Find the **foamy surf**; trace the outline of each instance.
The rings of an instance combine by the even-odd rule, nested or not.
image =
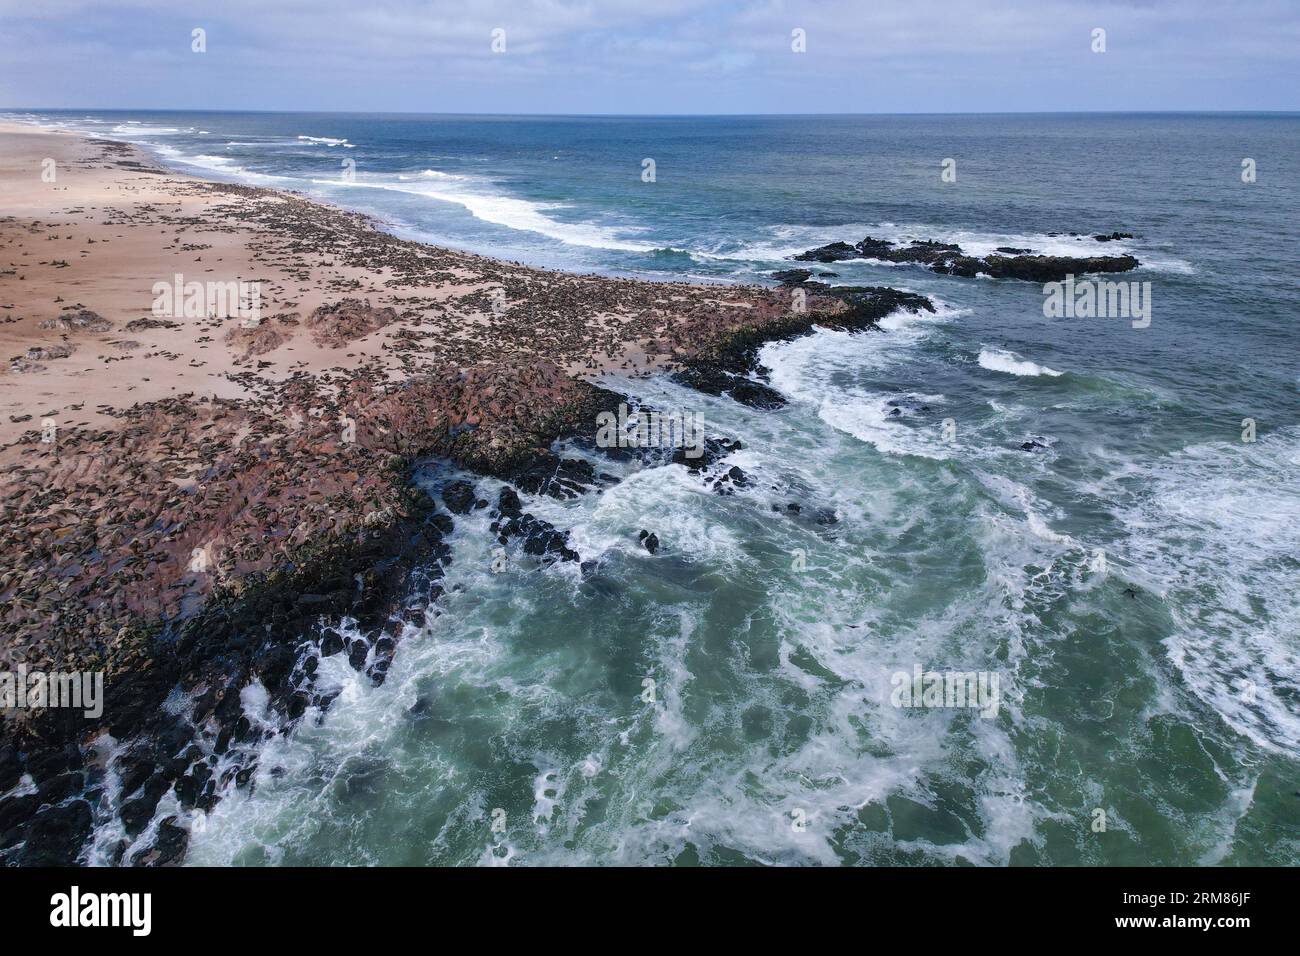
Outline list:
[[[978,365],[988,370],[1023,377],[1060,377],[1063,373],[1049,367],[1024,359],[1009,351],[985,348],[981,350],[978,357]]]
[[[1129,535],[1124,547],[1127,557],[1163,583],[1166,601],[1179,627],[1165,642],[1168,658],[1191,690],[1230,725],[1265,749],[1300,754],[1300,718],[1293,703],[1300,698],[1300,596],[1296,586],[1295,556],[1300,553],[1300,432],[1292,428],[1261,437],[1259,442],[1193,446],[1167,460],[1150,465],[1137,485],[1139,501],[1122,514]]]
[[[385,190],[408,194],[430,200],[462,206],[474,218],[509,229],[536,233],[567,244],[600,249],[649,252],[655,250],[653,244],[631,241],[620,236],[626,229],[609,227],[590,222],[568,223],[547,216],[547,211],[570,208],[567,204],[536,202],[487,191],[489,184],[481,182],[459,186],[437,186],[410,180],[334,180],[312,179],[312,185],[349,189],[353,188]],[[467,177],[433,177],[438,183],[456,181],[465,182]]]

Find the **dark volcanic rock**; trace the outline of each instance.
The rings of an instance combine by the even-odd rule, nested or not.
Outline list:
[[[49,779],[38,787],[37,796],[41,803],[53,805],[60,803],[72,796],[81,792],[85,786],[85,776],[79,772],[68,772]]]
[[[787,270],[779,270],[772,273],[772,277],[782,286],[789,286],[798,285],[806,281],[811,278],[813,274],[811,270],[803,269],[791,269]]]
[[[560,558],[567,561],[578,561],[579,554],[568,547],[568,532],[558,530],[550,523],[524,512],[518,494],[507,486],[501,490],[495,515],[500,517],[489,527],[500,543],[505,544],[513,537],[523,538],[523,553],[539,557]]]
[[[560,499],[572,499],[606,481],[602,477],[597,476],[591,463],[582,459],[564,459],[550,451],[538,452],[531,461],[511,474],[510,479],[520,488],[532,494],[543,494]]]
[[[701,455],[694,457],[689,456],[685,448],[674,449],[672,463],[683,465],[694,472],[709,467],[725,456],[742,449],[744,445],[738,440],[731,441],[717,438],[706,438]]]
[[[1083,257],[1031,255],[1028,250],[1002,246],[996,251],[1003,254],[978,257],[964,254],[958,245],[928,240],[914,240],[905,245],[869,236],[852,246],[839,241],[792,257],[799,261],[836,261],[849,258],[862,258],[921,265],[941,274],[972,278],[982,273],[995,278],[1008,278],[1038,282],[1059,281],[1072,274],[1124,272],[1136,268],[1139,263],[1133,256],[1099,256]],[[1100,241],[1132,237],[1122,232],[1094,237]],[[803,270],[788,270],[791,274]]]
[[[34,793],[19,796],[14,796],[0,801],[0,838],[0,848],[11,845],[21,840],[21,829],[43,803]]]
[[[1126,255],[1115,257],[1018,256],[1009,258],[989,256],[982,269],[994,278],[1010,278],[1036,282],[1062,281],[1069,275],[1078,275],[1088,273],[1115,273],[1129,271],[1140,265],[1134,256]]]
[[[338,653],[344,649],[344,640],[341,634],[333,628],[325,628],[322,634],[320,645],[320,654],[324,657],[328,657]]]
[[[0,793],[7,792],[16,786],[22,774],[22,766],[16,748],[10,744],[0,745]]]
[[[749,486],[751,482],[749,476],[737,466],[733,466],[713,481],[712,487],[715,492],[724,496],[734,494],[735,489]]]
[[[74,864],[79,852],[90,835],[92,826],[92,813],[89,804],[82,800],[76,800],[54,807],[48,807],[34,816],[28,826],[24,845],[17,859],[21,866],[69,866]]]
[[[517,492],[513,488],[505,487],[501,489],[496,510],[503,516],[516,517],[522,514],[522,505]]]
[[[448,510],[454,514],[461,515],[468,514],[474,507],[476,499],[476,494],[474,486],[466,480],[458,480],[445,484],[441,490],[443,500]]]
[[[530,514],[525,513],[518,516],[508,518],[498,526],[501,538],[522,537],[524,553],[535,556],[557,556],[565,560],[578,561],[579,555],[568,547],[568,532],[560,531],[549,523]]]
[[[795,256],[794,259],[798,261],[812,261],[826,263],[862,258],[860,250],[845,242],[834,242],[827,245],[810,250]]]
[[[177,824],[177,818],[173,816],[160,821],[156,838],[152,845],[133,854],[129,864],[134,867],[153,867],[174,865],[181,861],[188,846],[189,831]]]
[[[652,554],[656,553],[659,547],[659,540],[656,534],[651,533],[644,529],[639,532],[638,539],[648,552]]]
[[[675,374],[673,378],[682,384],[708,394],[721,396],[727,395],[742,404],[761,409],[773,409],[786,405],[786,399],[780,392],[762,383],[712,364],[700,364]]]

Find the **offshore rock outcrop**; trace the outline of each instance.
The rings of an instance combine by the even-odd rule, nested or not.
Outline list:
[[[1051,256],[1027,254],[1027,250],[1004,247],[996,254],[980,257],[964,253],[959,245],[919,239],[903,244],[868,236],[856,244],[836,242],[795,255],[794,260],[827,263],[858,259],[922,265],[937,273],[969,278],[982,274],[997,278],[1007,278],[1038,282],[1059,281],[1072,274],[1124,272],[1137,268],[1139,261],[1131,255],[1107,256]],[[1116,233],[1096,239],[1102,242],[1132,237],[1128,234]],[[788,270],[784,275],[789,275],[796,270]]]

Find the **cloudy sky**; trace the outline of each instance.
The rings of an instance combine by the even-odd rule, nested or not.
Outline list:
[[[524,113],[659,113],[980,112],[1043,110],[1300,110],[1300,0],[575,0],[0,0],[0,108],[256,109]],[[191,30],[205,29],[207,52],[191,52]],[[792,52],[793,30],[805,31],[806,53]],[[1092,52],[1095,28],[1105,29],[1106,52]],[[492,51],[492,32],[504,29],[505,53]]]

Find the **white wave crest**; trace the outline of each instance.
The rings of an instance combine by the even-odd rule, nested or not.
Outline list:
[[[1025,377],[1036,377],[1040,376],[1059,377],[1064,373],[1018,357],[1014,353],[998,349],[982,349],[978,358],[978,364],[984,369]]]
[[[568,208],[566,204],[537,202],[486,191],[491,185],[484,182],[443,183],[442,179],[427,183],[395,178],[348,181],[312,179],[312,184],[339,187],[379,189],[404,193],[437,201],[457,204],[465,208],[475,218],[511,229],[537,233],[567,244],[595,248],[649,252],[656,248],[654,244],[628,240],[618,235],[625,230],[589,222],[572,223],[559,221],[546,215],[546,211]]]

